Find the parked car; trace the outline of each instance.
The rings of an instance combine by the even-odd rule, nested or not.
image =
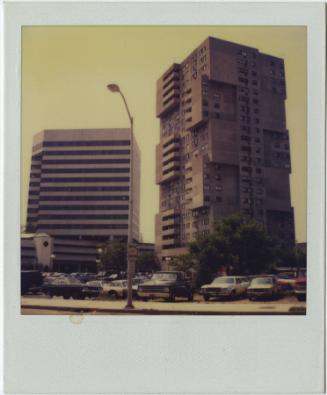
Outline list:
[[[116,280],[114,281],[109,282],[104,286],[103,293],[112,299],[125,299],[127,296],[127,280]],[[137,297],[138,296],[137,292],[138,288],[138,281],[132,280],[132,287],[133,297]]]
[[[61,277],[54,279],[50,282],[43,285],[43,292],[51,297],[56,296],[61,296],[65,299],[69,299],[71,297],[74,299],[84,299],[83,291],[84,283],[71,276],[64,276],[66,277]]]
[[[279,298],[282,294],[282,285],[278,283],[278,279],[274,276],[262,276],[253,278],[247,290],[247,294],[250,300],[255,300],[261,298],[270,298],[275,299]]]
[[[94,281],[90,281],[85,284],[84,285],[82,289],[82,295],[83,299],[86,298],[96,298],[100,296],[100,295],[104,293],[104,290],[106,285],[103,281],[93,280]]]
[[[24,270],[22,271],[21,272],[21,295],[23,295],[29,292],[35,294],[41,291],[42,291],[43,280],[43,276],[39,270]]]
[[[249,281],[247,277],[237,276],[222,276],[214,279],[212,283],[201,286],[200,292],[203,296],[204,300],[207,301],[211,298],[229,298],[234,299],[238,297],[245,296],[249,285]]]
[[[182,297],[186,298],[190,301],[193,301],[194,290],[192,286],[191,280],[187,277],[185,273],[180,271],[161,271],[153,274],[150,280],[146,281],[142,284],[138,286],[138,296],[144,300],[151,298],[163,298],[167,299],[173,303],[177,297]]]
[[[278,282],[282,287],[284,292],[293,292],[297,276],[295,272],[286,272],[278,274]]]
[[[294,288],[295,295],[299,301],[305,301],[306,299],[307,286],[307,282],[306,277],[300,277],[298,278],[297,278],[295,283]]]

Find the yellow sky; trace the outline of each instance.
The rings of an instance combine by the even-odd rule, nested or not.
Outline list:
[[[141,152],[141,209],[140,226],[144,242],[154,242],[154,216],[158,211],[159,190],[155,183],[155,146],[159,141],[159,122],[155,115],[156,81],[172,63],[181,61],[208,36],[216,37],[255,47],[263,52],[284,58],[285,62],[287,91],[287,125],[290,132],[292,168],[291,185],[292,202],[295,212],[296,236],[297,241],[306,241],[306,135],[306,29],[302,27],[219,27],[215,26],[114,27],[23,27],[22,34],[22,193],[21,221],[25,225],[31,151],[33,135],[44,129],[128,127],[128,119],[121,98],[107,91],[106,86],[111,81],[119,84],[126,97],[135,120],[135,133]]]

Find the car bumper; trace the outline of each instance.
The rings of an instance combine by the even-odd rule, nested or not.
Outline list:
[[[145,291],[138,291],[137,293],[139,297],[157,298],[161,298],[160,297],[164,298],[169,297],[169,292],[159,291],[147,291],[143,290]]]
[[[250,297],[270,297],[274,295],[273,291],[247,291],[247,295]]]
[[[83,289],[82,294],[82,296],[89,297],[97,297],[99,296],[101,292],[92,290],[86,290],[84,291]]]
[[[206,296],[213,297],[230,297],[232,295],[232,291],[202,291],[201,294]]]
[[[295,295],[304,295],[302,296],[306,295],[307,291],[306,293],[306,290],[296,290],[294,291]]]

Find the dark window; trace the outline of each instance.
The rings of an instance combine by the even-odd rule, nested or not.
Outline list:
[[[82,169],[84,168],[52,168],[50,169],[44,169],[43,168],[42,173],[51,173],[49,174],[58,173],[129,173],[129,168],[98,168],[94,169],[90,168]]]
[[[65,211],[72,210],[77,210],[81,211],[88,210],[126,210],[128,209],[128,205],[70,205],[72,206],[64,205],[40,205],[39,207],[39,211],[46,210],[50,210],[48,211],[54,210]]]
[[[68,186],[64,186],[66,187],[41,187],[40,190],[42,192],[63,192],[70,191],[74,192],[95,191],[129,191],[129,187],[127,186],[100,186],[102,187],[96,186],[88,187],[82,186],[74,187]],[[35,194],[39,194],[39,191],[35,191],[34,190]],[[30,194],[32,194],[31,191]]]
[[[88,140],[84,141],[47,141],[43,142],[43,146],[46,147],[64,147],[71,146],[69,147],[90,146],[125,146],[130,145],[130,140],[102,140],[97,141]]]
[[[126,155],[130,154],[130,150],[60,150],[58,151],[45,151],[44,150],[43,155],[53,156],[62,155]]]
[[[42,182],[79,182],[83,183],[92,182],[127,182],[129,181],[129,177],[87,177],[89,178],[83,177],[69,177],[65,178],[42,178]]]
[[[129,219],[127,214],[117,215],[103,215],[105,214],[97,215],[96,214],[90,215],[84,215],[86,214],[80,215],[67,214],[63,215],[42,214],[38,216],[38,220],[50,219],[53,220],[78,220],[82,219],[91,220],[125,220]]]
[[[79,251],[78,254],[75,252],[64,251],[60,251],[56,250],[56,258],[60,258],[60,256],[65,255],[77,255],[90,256],[94,257],[96,254],[95,250],[94,252]],[[79,248],[81,247],[77,246],[75,247]],[[84,264],[84,259],[83,262]],[[61,263],[61,260],[60,261]]]
[[[113,201],[128,200],[129,196],[117,196],[113,195],[109,196],[70,196],[72,195],[66,196],[42,196],[41,194],[40,200],[43,201],[104,201],[108,200],[109,201]],[[37,203],[39,201],[37,200],[33,200],[33,202]],[[31,202],[30,200],[29,203]]]
[[[42,164],[119,164],[126,163],[126,164],[130,163],[130,159],[61,159],[63,160],[57,159],[59,160],[44,160],[43,159]]]
[[[37,229],[128,229],[128,225],[122,224],[39,224]]]

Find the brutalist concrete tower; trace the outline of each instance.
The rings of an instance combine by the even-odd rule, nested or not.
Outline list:
[[[294,242],[294,217],[291,205],[289,176],[291,171],[289,134],[286,126],[285,107],[286,91],[283,59],[261,53],[257,49],[209,37],[180,64],[173,64],[157,82],[157,115],[160,119],[160,142],[156,148],[156,181],[160,188],[160,210],[156,217],[156,249],[164,268],[168,267],[172,257],[186,252],[186,245],[200,234],[209,233],[216,220],[235,212],[243,212],[264,225],[269,232],[279,234],[291,246]]]

